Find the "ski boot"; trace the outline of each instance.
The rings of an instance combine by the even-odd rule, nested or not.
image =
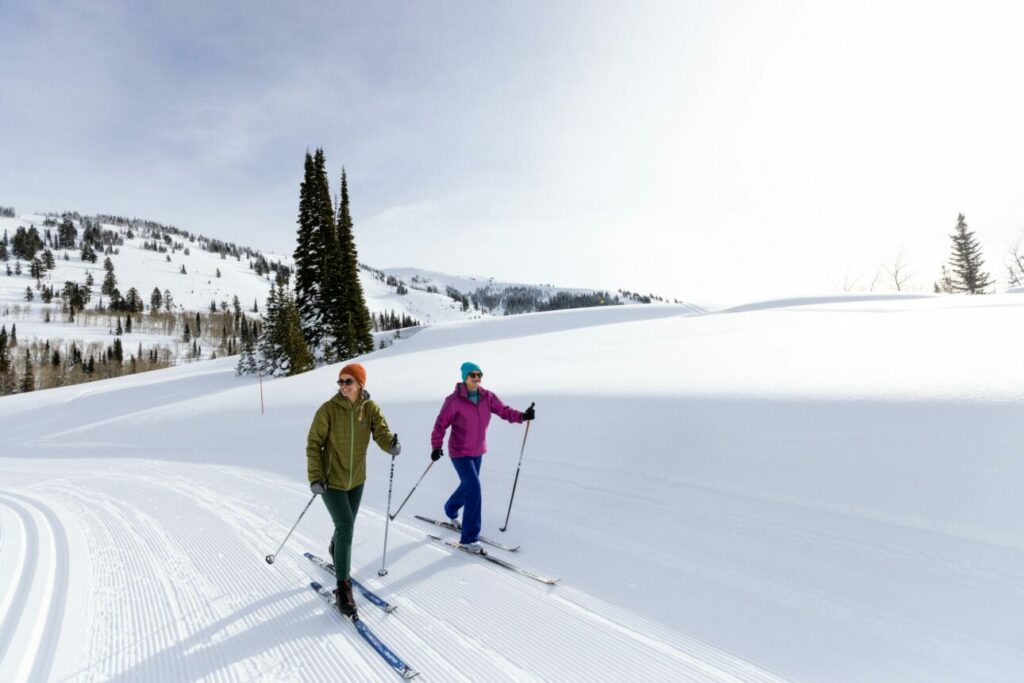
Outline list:
[[[336,592],[335,590],[337,605],[340,613],[347,618],[354,620],[358,619],[357,610],[352,590],[352,584],[351,579],[346,579],[338,582]]]

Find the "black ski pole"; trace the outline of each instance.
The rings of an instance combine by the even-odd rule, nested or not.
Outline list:
[[[526,427],[522,444],[521,451],[514,482],[507,514],[504,526],[499,529],[502,532],[507,531],[510,514],[515,493],[527,438],[532,420],[526,422]],[[531,403],[531,409],[535,403]]]
[[[307,511],[318,494],[313,494],[313,495],[307,504],[291,529],[288,533],[275,553],[266,556],[265,560],[269,564],[273,564],[276,558],[276,556],[281,550],[297,526],[299,522]]]
[[[425,476],[434,463],[436,461],[432,460],[428,466],[405,499],[399,507],[394,514],[389,514],[389,518],[392,520],[395,518],[404,506]]]
[[[388,544],[388,531],[391,518],[390,513],[393,480],[395,461],[395,456],[392,454],[389,481],[387,507],[388,515],[388,519],[386,520],[384,546],[382,558],[382,567],[378,571],[378,575],[382,577],[387,575],[386,562],[386,555]]]

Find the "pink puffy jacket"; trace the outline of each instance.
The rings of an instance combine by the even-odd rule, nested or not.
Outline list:
[[[478,390],[479,400],[476,405],[470,400],[464,383],[457,383],[453,393],[446,398],[435,423],[431,438],[431,444],[434,449],[441,448],[446,430],[451,426],[451,433],[448,443],[448,452],[451,457],[474,457],[486,453],[486,432],[492,412],[508,422],[517,423],[523,422],[522,413],[505,405],[497,395],[481,387]]]

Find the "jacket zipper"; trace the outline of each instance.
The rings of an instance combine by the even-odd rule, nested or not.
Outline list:
[[[348,487],[351,491],[352,485],[354,462],[354,419],[355,413],[350,411],[350,453],[349,476]]]
[[[478,403],[474,404],[470,399],[470,403],[473,405],[475,417],[476,417],[478,425],[477,430],[477,434],[482,436],[482,427],[480,413],[480,401],[482,401],[482,396],[480,395],[478,389]]]

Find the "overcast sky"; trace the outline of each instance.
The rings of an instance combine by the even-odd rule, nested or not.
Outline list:
[[[984,245],[990,272],[1004,282],[1007,249],[1024,234],[1024,39],[1020,3],[867,1],[487,2],[60,2],[4,0],[0,4],[0,202],[21,212],[70,209],[140,216],[270,251],[292,252],[304,152],[322,145],[335,191],[343,164],[348,170],[360,259],[376,267],[407,266],[516,281],[637,290],[704,303],[831,292],[868,285],[877,269],[903,252],[916,286],[928,291],[949,251],[949,235],[961,211]]]

